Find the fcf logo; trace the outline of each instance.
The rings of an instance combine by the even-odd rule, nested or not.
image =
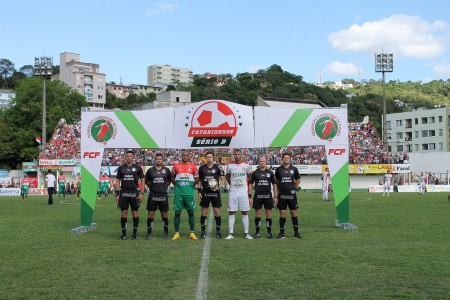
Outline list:
[[[344,154],[346,151],[346,149],[332,148],[330,148],[328,152],[328,155],[335,155],[339,156]]]
[[[100,156],[100,152],[84,152],[83,157],[84,158],[98,158],[96,157]]]

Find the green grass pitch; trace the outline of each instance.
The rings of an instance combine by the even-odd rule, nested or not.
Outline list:
[[[350,221],[359,227],[359,232],[350,232],[334,227],[336,216],[333,202],[322,202],[320,193],[299,193],[299,209],[301,240],[294,239],[289,216],[285,240],[244,240],[241,217],[237,214],[234,240],[218,240],[212,236],[208,269],[207,298],[212,299],[380,299],[387,298],[450,299],[450,204],[445,193],[428,193],[423,196],[413,193],[391,193],[390,197],[381,197],[381,194],[355,193],[350,194]],[[54,206],[48,206],[46,197],[35,196],[24,202],[18,197],[0,197],[0,299],[195,299],[199,280],[199,273],[205,240],[193,241],[188,238],[187,212],[182,213],[181,239],[177,241],[163,239],[161,219],[158,211],[155,220],[153,240],[145,240],[147,214],[144,203],[140,211],[139,241],[120,241],[120,214],[112,198],[98,200],[94,216],[98,229],[78,236],[71,236],[71,229],[80,225],[80,202],[72,195],[63,205],[56,196]],[[222,209],[222,231],[224,235],[228,232],[228,219],[225,205]],[[278,233],[278,211],[274,210],[274,234]],[[173,211],[169,211],[169,233],[173,235]],[[197,235],[200,230],[199,222],[200,212],[198,208],[195,213]],[[254,234],[254,211],[250,215],[250,233]],[[222,203],[227,204],[228,194],[222,194]],[[128,224],[131,231],[131,212]],[[262,231],[265,237],[264,217]]]

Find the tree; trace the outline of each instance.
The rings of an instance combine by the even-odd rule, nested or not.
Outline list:
[[[9,146],[0,151],[0,165],[7,165],[11,168],[15,168],[20,162],[36,159],[39,151],[34,138],[42,133],[42,77],[32,77],[20,80],[16,90],[16,96],[12,101],[12,106],[0,115],[0,128],[2,133],[6,131],[5,137],[0,142]],[[88,106],[84,96],[73,90],[63,82],[59,80],[54,80],[47,82],[46,98],[47,114],[47,137],[50,138],[59,120],[63,117],[69,124],[74,123],[80,118],[81,112],[81,107]]]
[[[14,63],[7,59],[0,59],[0,79],[2,79],[2,81],[0,84],[0,86],[7,88],[8,88],[7,78],[11,76],[15,70],[15,66]]]
[[[25,77],[32,77],[34,72],[34,67],[31,65],[26,65],[22,66],[19,70],[19,72],[21,72],[27,76]]]

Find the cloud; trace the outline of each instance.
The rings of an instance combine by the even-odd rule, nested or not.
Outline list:
[[[145,14],[150,17],[153,17],[163,12],[174,12],[177,6],[173,3],[165,3],[159,2],[156,4],[157,8],[153,8],[147,9],[145,10]]]
[[[358,74],[362,70],[353,63],[351,62],[343,63],[345,62],[334,61],[336,62],[333,62],[327,66],[326,67],[324,71],[327,73],[333,74],[344,75],[354,75]]]
[[[354,51],[375,53],[380,51],[391,52],[401,57],[411,57],[425,59],[435,57],[447,51],[450,29],[447,22],[437,20],[430,24],[417,16],[401,15],[394,15],[378,21],[366,22],[361,25],[355,24],[346,29],[332,33],[328,36],[328,40],[332,48],[344,51]]]
[[[256,65],[252,65],[247,68],[247,72],[251,73],[255,73],[259,70],[264,69],[266,68],[262,65],[260,64],[254,64]]]
[[[438,64],[433,67],[433,70],[437,73],[443,75],[450,76],[450,63],[446,64]]]
[[[175,10],[176,6],[176,4],[170,3],[163,3],[159,2],[158,4],[157,2],[157,5],[161,10],[166,11],[173,12]]]

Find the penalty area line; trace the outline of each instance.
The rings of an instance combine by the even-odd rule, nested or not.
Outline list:
[[[203,252],[200,271],[199,274],[198,286],[196,296],[196,300],[202,300],[207,298],[208,280],[208,270],[210,254],[211,242],[212,222],[214,214],[212,208],[211,208],[209,213],[210,217],[208,217],[207,231],[206,234],[205,243],[203,248]]]

